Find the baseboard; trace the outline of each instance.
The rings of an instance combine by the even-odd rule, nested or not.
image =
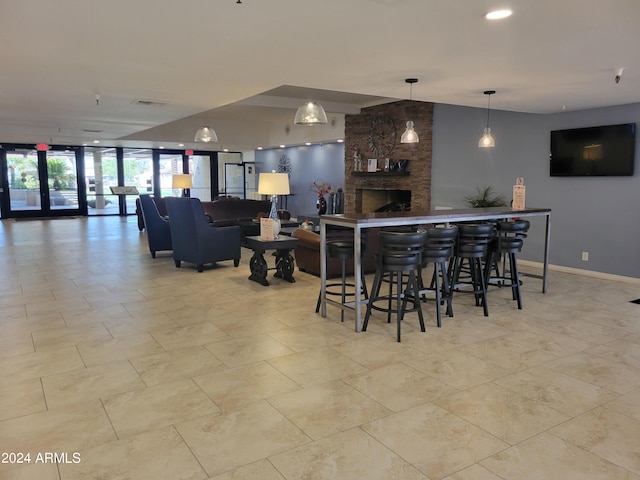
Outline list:
[[[616,281],[626,283],[637,285],[640,285],[640,278],[630,277],[605,273],[569,267],[549,264],[549,270],[595,278],[606,280]],[[544,263],[518,259],[518,265],[543,269]]]

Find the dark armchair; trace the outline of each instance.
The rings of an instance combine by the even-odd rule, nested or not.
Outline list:
[[[172,241],[170,229],[170,225],[167,219],[162,216],[157,208],[155,200],[149,194],[142,194],[139,199],[143,218],[146,229],[146,233],[150,251],[154,259],[157,251],[172,250]]]
[[[197,266],[198,272],[202,272],[204,264],[227,260],[234,260],[234,266],[238,267],[241,256],[241,231],[240,226],[216,227],[209,223],[208,218],[205,214],[199,198],[188,198],[166,197],[165,202],[169,217],[173,247],[173,256],[176,267],[180,267],[182,261],[193,263]]]

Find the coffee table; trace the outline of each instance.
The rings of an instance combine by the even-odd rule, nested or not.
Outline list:
[[[298,239],[293,237],[283,236],[273,240],[264,240],[259,236],[247,236],[245,239],[245,246],[253,250],[253,255],[250,261],[250,268],[251,274],[249,279],[268,287],[267,271],[276,269],[275,277],[280,278],[290,283],[295,283],[293,276],[295,265],[294,260],[290,252],[297,245]],[[276,264],[274,268],[269,268],[264,257],[264,252],[268,250],[276,250]]]

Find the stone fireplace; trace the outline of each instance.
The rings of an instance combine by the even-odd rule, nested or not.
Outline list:
[[[345,120],[345,213],[370,213],[383,206],[393,204],[400,209],[409,206],[412,211],[422,211],[430,209],[433,104],[425,102],[400,101],[362,109],[362,113],[358,115],[346,115]],[[383,116],[387,125],[391,124],[395,130],[395,140],[390,151],[383,156],[371,151],[372,125],[378,124]],[[384,164],[384,159],[389,158],[392,164],[404,160],[408,161],[405,171],[355,171],[354,154],[356,150],[366,166],[368,159],[377,159],[379,166]],[[415,144],[401,144],[400,139],[410,114],[421,141]]]

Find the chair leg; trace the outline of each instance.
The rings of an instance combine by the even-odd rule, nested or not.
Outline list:
[[[488,310],[487,299],[487,292],[486,285],[484,277],[482,270],[482,263],[480,258],[475,258],[477,271],[477,277],[479,278],[482,303],[484,316],[489,316]]]
[[[519,272],[517,267],[516,254],[511,252],[510,257],[510,266],[511,274],[512,290],[515,296],[517,301],[518,309],[522,309],[522,304],[521,291],[519,277]]]
[[[439,277],[442,272],[441,271],[442,265],[438,262],[434,262],[434,275],[435,287],[436,303],[436,307],[437,327],[441,328],[441,293],[442,295],[440,281]]]
[[[401,340],[401,324],[405,308],[407,296],[401,301],[401,295],[402,290],[401,287],[402,283],[401,274],[398,272],[397,277],[396,296],[396,305],[397,313],[396,311],[397,321],[397,341],[400,342]]]
[[[344,305],[346,297],[346,261],[344,258],[341,260],[342,268],[342,275],[341,296],[341,303]],[[341,309],[341,322],[344,322],[344,311],[345,310]]]
[[[376,271],[374,278],[370,296],[370,299],[374,299],[378,297],[381,286],[382,280],[382,274],[380,271]],[[367,331],[368,322],[371,314],[372,305],[372,301],[367,302],[367,307],[363,324],[362,331]]]
[[[442,275],[443,291],[446,297],[447,304],[447,308],[446,313],[449,317],[453,317],[452,301],[452,297],[453,293],[449,279],[449,274],[446,261],[442,265]]]

